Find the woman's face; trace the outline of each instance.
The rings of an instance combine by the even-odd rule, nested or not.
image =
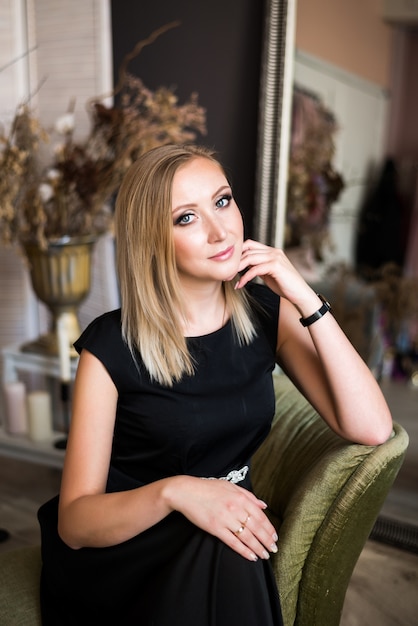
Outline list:
[[[180,278],[185,285],[206,281],[228,281],[233,279],[237,273],[243,245],[243,223],[241,214],[232,196],[232,191],[220,166],[204,157],[197,157],[180,167],[174,176],[172,191],[172,208],[173,228],[176,262]]]

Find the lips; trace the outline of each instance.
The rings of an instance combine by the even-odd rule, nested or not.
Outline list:
[[[234,246],[230,246],[217,254],[209,258],[212,260],[217,261],[224,261],[228,260],[233,256],[234,252]]]

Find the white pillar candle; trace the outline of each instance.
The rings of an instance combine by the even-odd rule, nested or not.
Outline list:
[[[50,394],[44,391],[34,391],[28,394],[28,429],[30,439],[34,441],[43,441],[50,440],[52,436],[52,421],[51,398]]]
[[[5,383],[4,388],[5,414],[5,426],[7,431],[11,434],[27,434],[28,423],[26,397],[26,389],[24,383],[20,381],[14,381],[16,382]]]
[[[59,350],[60,377],[63,382],[68,382],[71,378],[71,368],[70,345],[69,335],[67,329],[65,315],[63,314],[58,318],[57,323],[58,348]]]

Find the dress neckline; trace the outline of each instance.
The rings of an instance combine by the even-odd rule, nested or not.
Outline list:
[[[231,322],[231,321],[230,317],[220,328],[209,333],[203,334],[204,335],[200,335],[184,336],[187,341],[191,340],[202,339],[213,337],[228,328]]]

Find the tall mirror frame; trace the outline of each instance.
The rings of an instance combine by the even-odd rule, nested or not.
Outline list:
[[[255,190],[255,215],[253,227],[255,239],[277,247],[283,247],[286,213],[287,181],[291,126],[291,112],[295,48],[296,0],[266,0],[266,6],[262,58],[260,94],[260,110],[258,128],[257,162]]]

